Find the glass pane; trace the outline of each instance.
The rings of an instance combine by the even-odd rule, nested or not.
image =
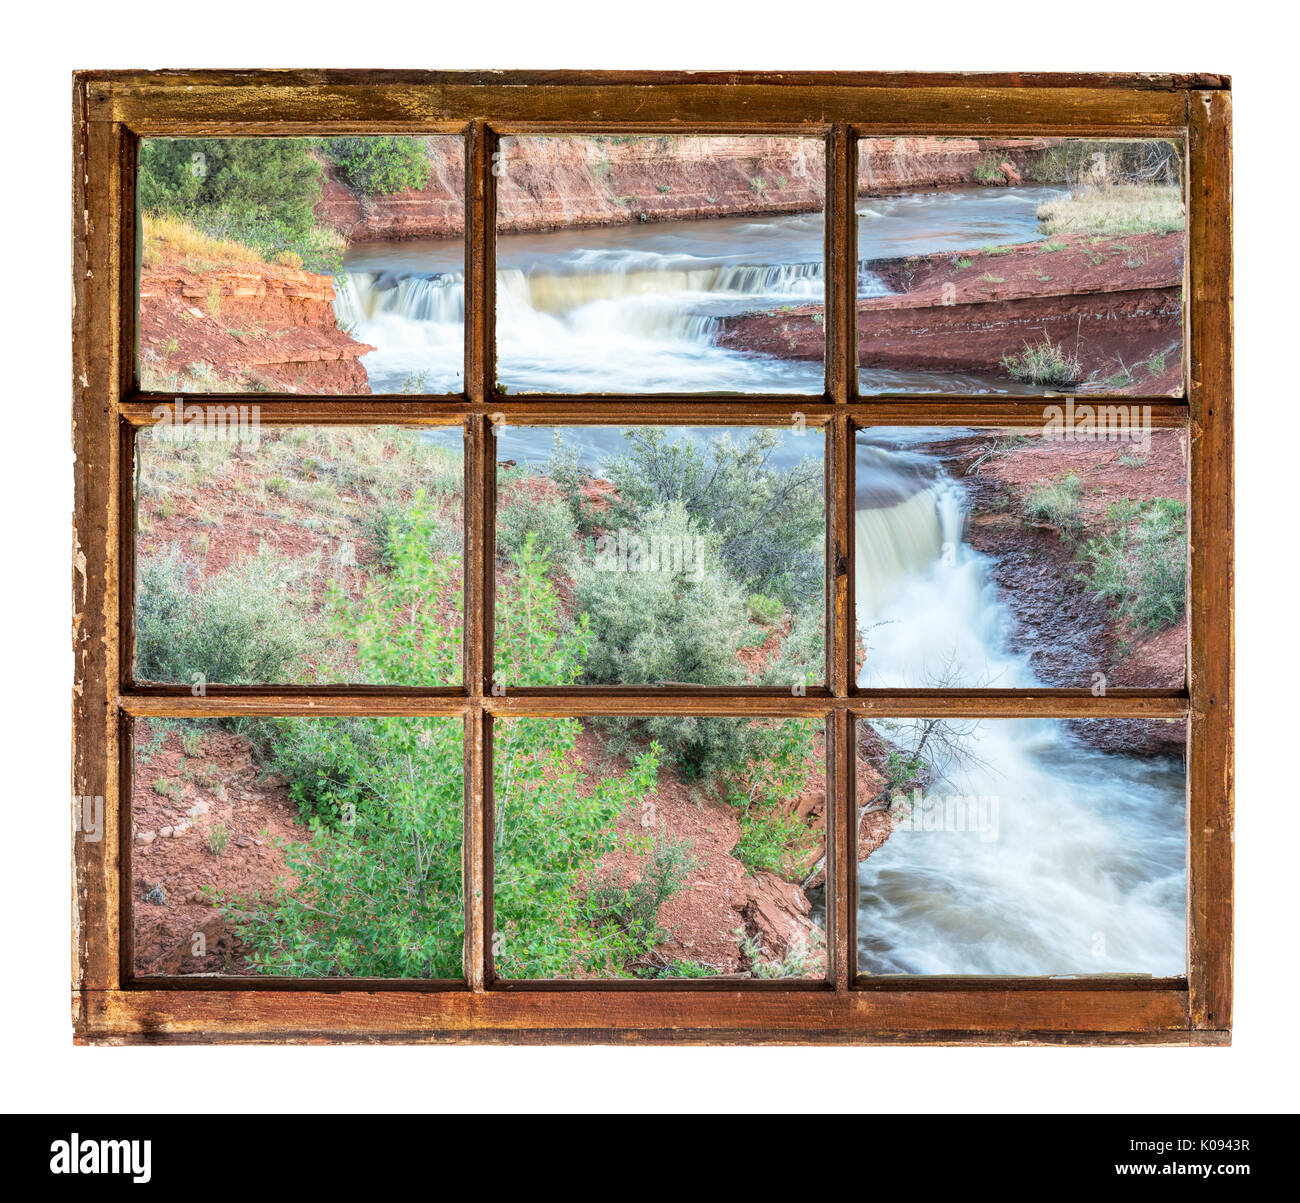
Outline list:
[[[452,719],[278,719],[140,720],[135,721],[131,859],[135,970],[138,975],[217,974],[310,977],[462,978],[463,725]]]
[[[463,388],[463,285],[464,173],[462,141],[456,137],[365,137],[335,138],[244,138],[144,139],[137,178],[143,253],[140,280],[140,375],[143,388],[166,392],[263,390],[319,393],[460,392]]]
[[[672,716],[650,718],[501,720],[494,725],[494,956],[497,975],[504,978],[823,978],[826,971],[823,900],[826,804],[823,724],[809,721],[759,722],[738,719]]]
[[[780,137],[506,137],[501,143],[496,165],[498,188],[498,380],[512,392],[823,392],[824,340],[822,321],[824,152],[821,140]]]
[[[1185,228],[1181,147],[1170,141],[1056,139],[880,138],[859,142],[858,222],[860,391],[864,393],[926,392],[1182,394],[1182,298]]]
[[[1066,975],[1121,973],[1173,978],[1185,974],[1186,881],[1185,730],[1182,722],[1115,720],[920,720],[879,720],[859,725],[859,755],[869,783],[859,782],[858,965],[863,974]]]
[[[792,428],[518,427],[498,430],[498,579],[495,687],[500,691],[535,685],[671,683],[780,686],[798,693],[824,678],[824,437],[821,429]]]
[[[857,434],[856,596],[860,685],[874,687],[1087,687],[1100,696],[1112,687],[1179,688],[1185,680],[1188,468],[1185,431],[1151,429],[1144,407],[1117,405],[1090,407],[1072,403],[1048,408],[1044,429],[1031,431],[869,427]]]
[[[431,432],[392,427],[262,427],[255,407],[190,406],[181,420],[165,417],[137,437],[137,492],[135,666],[137,679],[190,686],[199,693],[208,684],[366,683],[417,686],[457,685],[461,679],[463,583],[463,459],[460,428]]]

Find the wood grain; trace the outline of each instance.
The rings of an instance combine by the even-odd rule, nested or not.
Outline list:
[[[1190,354],[1188,358],[1191,468],[1189,625],[1190,629],[1189,873],[1188,972],[1193,1024],[1203,1029],[1229,1029],[1232,1009],[1234,752],[1233,747],[1233,450],[1230,94],[1222,92],[1189,93]]]
[[[75,452],[73,793],[105,798],[105,840],[74,840],[74,1027],[79,1040],[106,1043],[240,1041],[867,1043],[1228,1043],[1231,1017],[1232,883],[1232,450],[1230,96],[1225,76],[1136,75],[763,73],[303,72],[83,72],[74,80],[74,446]],[[1188,690],[1050,690],[856,691],[853,658],[853,430],[874,424],[1038,428],[1052,399],[890,395],[864,400],[856,396],[856,135],[1185,135],[1189,152],[1188,399],[1124,397],[1125,404],[1151,404],[1152,425],[1191,432],[1191,669]],[[256,404],[264,423],[461,425],[465,432],[465,685],[458,689],[212,687],[199,699],[183,687],[133,686],[130,679],[133,493],[131,437],[173,399],[140,391],[135,377],[136,257],[133,176],[139,136],[158,135],[458,132],[466,139],[466,391],[455,396],[186,395],[185,405]],[[492,721],[498,717],[674,714],[823,718],[828,723],[828,983],[505,983],[492,980]],[[455,716],[466,722],[464,983],[131,980],[127,789],[130,719],[258,714]],[[795,411],[827,434],[827,683],[798,697],[790,690],[632,687],[493,692],[495,424],[788,424]],[[856,977],[852,827],[856,718],[929,716],[1189,719],[1189,962],[1187,979],[863,979]],[[494,149],[501,132],[785,132],[827,140],[827,389],[811,397],[502,395],[495,383]]]

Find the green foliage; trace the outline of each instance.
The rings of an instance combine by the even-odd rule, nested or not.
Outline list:
[[[780,620],[785,613],[784,608],[780,601],[760,593],[750,594],[747,603],[747,609],[750,616],[753,620],[764,625],[770,625]]]
[[[591,642],[585,677],[592,683],[655,683],[671,681],[718,685],[742,683],[745,673],[736,653],[748,620],[743,595],[718,562],[714,542],[699,530],[679,500],[643,511],[640,532],[669,541],[692,539],[700,572],[608,570],[600,556],[582,559],[575,571],[577,607],[590,617]]]
[[[536,549],[536,534],[528,533],[513,560],[514,573],[500,593],[497,617],[495,684],[508,687],[573,684],[580,676],[589,651],[588,618],[583,614],[576,625],[566,620],[553,584],[549,578],[550,560]]]
[[[1079,554],[1084,567],[1078,576],[1096,596],[1117,605],[1122,616],[1132,621],[1140,631],[1154,632],[1172,626],[1181,618],[1185,605],[1187,551],[1185,526],[1186,504],[1173,499],[1159,498],[1140,502],[1125,500],[1109,507],[1107,532],[1088,541]]]
[[[998,157],[991,152],[985,152],[977,162],[974,169],[974,177],[977,183],[985,185],[999,185],[1004,184],[1006,180],[1001,170]]]
[[[533,549],[535,554],[546,557],[554,570],[567,576],[572,574],[577,531],[570,506],[562,499],[554,497],[517,499],[499,511],[496,530],[498,555],[507,562],[512,561],[521,551],[528,536],[533,536]]]
[[[1081,506],[1080,502],[1081,482],[1076,474],[1070,473],[1056,481],[1039,481],[1031,487],[1022,502],[1023,513],[1027,521],[1046,524],[1056,527],[1062,539],[1071,539],[1077,536],[1082,527]]]
[[[341,177],[353,190],[366,196],[393,194],[407,189],[420,190],[427,184],[430,172],[428,153],[424,141],[415,137],[359,136],[326,139],[323,144],[323,151],[335,164]]]
[[[150,138],[143,141],[140,152],[137,187],[142,210],[187,215],[204,210],[221,210],[240,220],[270,217],[303,231],[312,224],[312,206],[320,194],[321,167],[310,153],[311,142],[303,139],[259,138]]]
[[[1008,354],[1001,359],[1001,366],[1013,379],[1038,384],[1071,384],[1077,382],[1082,375],[1082,368],[1077,356],[1072,356],[1062,346],[1052,343],[1046,334],[1038,343],[1025,343],[1020,355]]]
[[[196,566],[183,558],[175,548],[159,556],[142,558],[138,573],[136,620],[136,670],[140,679],[171,683],[193,684],[196,674],[210,684],[296,683],[304,678],[307,657],[314,647],[313,634],[296,601],[303,567],[262,547],[257,554],[204,581],[199,578]]]
[[[322,169],[311,153],[313,143],[307,139],[257,138],[149,138],[142,142],[138,168],[139,205],[144,212],[179,216],[213,238],[237,242],[254,250],[269,262],[286,252],[294,253],[309,270],[332,272],[341,266],[341,243],[336,236],[316,228],[313,207],[320,194]]]
[[[496,803],[494,830],[495,884],[494,898],[496,967],[499,975],[515,978],[542,978],[590,972],[625,974],[630,960],[642,954],[654,935],[645,926],[630,929],[582,898],[582,883],[601,858],[621,844],[614,825],[621,812],[638,805],[657,781],[659,748],[653,745],[636,758],[630,771],[623,778],[605,772],[593,780],[573,753],[581,725],[577,720],[516,719],[499,725],[493,755]],[[659,891],[653,879],[639,899],[643,904]],[[670,872],[659,884],[673,881]]]
[[[278,719],[267,728],[270,767],[288,777],[295,797],[310,818],[311,840],[284,847],[292,882],[278,884],[271,899],[220,898],[260,971],[301,975],[459,977],[462,939],[461,835],[464,800],[462,724],[447,719],[328,720]],[[581,725],[574,720],[520,720],[498,724],[495,742],[498,969],[510,976],[550,976],[606,967],[618,973],[645,943],[603,916],[594,922],[586,911],[580,886],[602,856],[619,844],[614,821],[655,785],[659,749],[644,750],[624,777],[605,773],[593,784],[573,752]],[[435,519],[417,500],[406,523],[392,533],[392,570],[357,603],[338,598],[334,612],[349,643],[355,644],[366,680],[440,684],[459,653],[460,621],[435,618],[448,567],[428,551]],[[579,631],[557,632],[558,602],[546,578],[546,562],[526,543],[515,563],[524,585],[501,603],[498,655],[521,685],[556,679],[551,664],[560,662],[562,683],[577,679],[583,652]]]
[[[819,839],[788,805],[801,791],[807,776],[807,765],[814,748],[814,739],[819,723],[802,720],[787,720],[776,724],[743,724],[751,734],[753,758],[742,766],[734,766],[724,784],[724,794],[730,805],[738,811],[740,838],[732,854],[751,870],[766,869],[790,880],[799,877]]]
[[[764,593],[794,612],[813,603],[820,609],[823,587],[823,549],[825,514],[822,459],[809,454],[790,472],[770,467],[770,457],[785,435],[770,428],[754,430],[735,442],[728,433],[712,438],[706,450],[692,440],[674,440],[660,427],[638,427],[625,431],[630,453],[609,463],[608,475],[621,500],[604,524],[612,527],[641,525],[641,512],[678,501],[701,529],[712,527],[719,555],[730,574],[747,593]]]
[[[363,600],[357,604],[338,592],[333,593],[334,615],[340,638],[350,646],[355,645],[363,668],[361,679],[367,683],[415,686],[447,685],[460,681],[460,642],[444,638],[449,625],[459,629],[463,602],[463,593],[452,585],[458,580],[459,557],[447,554],[438,517],[426,504],[422,491],[397,515],[391,517],[382,553],[390,570],[369,580]]]
[[[584,903],[583,912],[586,921],[605,934],[611,925],[646,951],[667,937],[658,924],[659,908],[678,892],[698,863],[691,854],[692,842],[685,839],[673,840],[661,832],[639,875],[629,883],[625,871],[617,870],[591,886]]]
[[[309,844],[282,843],[292,882],[278,881],[270,898],[219,897],[223,912],[233,921],[258,971],[296,976],[458,977],[461,971],[462,921],[461,844],[464,806],[462,724],[450,719],[357,719],[366,738],[354,741],[336,720],[285,720],[316,723],[334,737],[336,775],[346,783],[347,800],[334,827],[313,816]]]

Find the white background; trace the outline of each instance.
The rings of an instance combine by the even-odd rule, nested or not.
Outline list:
[[[1286,122],[1294,43],[1275,23],[1284,7],[1246,4],[1026,3],[825,4],[659,0],[652,4],[414,3],[127,3],[47,3],[12,8],[6,22],[3,263],[5,403],[28,416],[4,428],[4,625],[10,654],[5,666],[0,838],[3,1106],[4,1111],[616,1109],[926,1111],[1295,1110],[1297,821],[1297,739],[1283,689],[1296,683],[1295,435],[1297,250],[1294,121]],[[1216,71],[1233,75],[1236,161],[1237,494],[1237,954],[1235,1043],[1231,1049],[833,1049],[73,1048],[69,1014],[70,508],[70,73],[74,68],[317,67]]]

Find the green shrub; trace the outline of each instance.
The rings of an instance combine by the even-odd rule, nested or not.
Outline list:
[[[583,910],[586,921],[600,928],[612,924],[647,950],[666,937],[658,922],[660,907],[678,892],[698,863],[691,854],[692,842],[686,839],[674,840],[662,833],[655,841],[652,853],[643,865],[640,873],[630,884],[623,870],[616,871],[593,885],[588,891]]]
[[[1079,554],[1084,566],[1078,577],[1097,596],[1118,606],[1120,615],[1131,620],[1142,631],[1155,632],[1178,623],[1185,607],[1187,552],[1185,528],[1185,502],[1160,498],[1142,502],[1125,501],[1112,505],[1108,512],[1109,530],[1087,542]]]
[[[778,600],[759,593],[750,594],[747,604],[747,609],[751,619],[764,625],[772,625],[778,621],[784,616],[785,610],[783,604]]]
[[[463,725],[452,719],[277,720],[269,732],[271,765],[288,776],[299,803],[310,803],[311,841],[284,846],[292,884],[280,882],[270,898],[219,897],[259,971],[304,976],[458,977],[461,973],[462,919]],[[498,723],[494,734],[497,967],[506,976],[542,977],[605,969],[619,973],[645,946],[617,924],[586,915],[580,887],[604,854],[617,846],[616,819],[655,785],[658,749],[644,750],[624,777],[605,773],[594,784],[572,754],[581,728],[577,720],[524,719]],[[459,652],[460,622],[409,620],[411,604],[438,597],[447,569],[426,552],[432,516],[418,509],[393,542],[393,568],[359,603],[339,602],[336,613],[350,643],[357,645],[365,680],[391,680],[400,663],[406,683],[437,684]],[[554,680],[557,648],[563,683],[572,683],[581,668],[581,642],[576,633],[543,629],[557,620],[558,602],[546,575],[546,558],[534,557],[526,541],[516,565],[523,583],[513,598],[503,596],[497,654],[522,683]]]
[[[1056,527],[1062,538],[1075,538],[1082,527],[1081,506],[1080,502],[1081,482],[1076,474],[1071,473],[1054,482],[1039,481],[1029,489],[1022,503],[1023,514],[1028,521],[1050,525]]]
[[[144,211],[190,215],[207,210],[224,212],[237,222],[269,219],[301,233],[313,226],[313,205],[319,197],[322,173],[308,139],[242,138],[149,138],[142,141],[138,165],[137,187],[140,206]]]
[[[407,189],[420,190],[427,184],[430,172],[429,157],[425,142],[415,137],[360,136],[325,139],[322,149],[336,166],[341,177],[353,190],[366,196],[393,194]]]
[[[381,551],[389,570],[368,580],[363,600],[354,602],[336,590],[333,594],[333,616],[340,640],[348,646],[356,645],[362,668],[361,680],[367,683],[413,686],[438,686],[460,682],[460,641],[444,638],[449,625],[460,628],[464,593],[457,587],[460,558],[445,551],[439,518],[425,503],[421,493],[410,504],[389,522],[388,538]]]
[[[1017,380],[1037,384],[1075,384],[1082,376],[1082,368],[1078,358],[1067,353],[1063,347],[1053,343],[1045,334],[1038,343],[1025,343],[1021,354],[1003,356],[1001,365],[1008,375]]]
[[[820,838],[786,805],[799,794],[806,781],[808,761],[813,752],[818,722],[805,720],[788,720],[777,723],[745,724],[750,734],[749,761],[733,769],[724,784],[725,798],[738,812],[740,838],[732,854],[752,871],[763,868],[791,880],[799,878]]]
[[[136,672],[141,679],[169,683],[193,684],[196,674],[206,682],[229,684],[294,683],[303,679],[307,659],[317,640],[295,600],[304,567],[261,547],[257,554],[204,581],[198,575],[196,567],[173,549],[161,555],[141,559],[137,584],[136,629]]]
[[[823,461],[811,454],[788,473],[768,466],[771,455],[784,433],[770,428],[751,431],[738,441],[725,434],[711,438],[707,450],[691,440],[674,440],[660,427],[639,427],[625,431],[630,453],[609,463],[607,473],[620,499],[603,524],[609,527],[642,525],[641,512],[679,501],[701,529],[715,532],[718,552],[731,577],[748,593],[763,593],[796,612],[814,600],[819,610],[823,598],[824,534]]]
[[[529,535],[533,536],[533,552],[547,558],[553,570],[567,576],[572,575],[577,531],[570,506],[561,498],[543,497],[516,500],[499,511],[496,531],[498,556],[504,561],[512,561],[519,553]]]
[[[737,585],[719,564],[714,543],[701,533],[680,502],[645,510],[638,533],[668,541],[694,540],[702,572],[608,570],[600,556],[582,558],[575,570],[577,608],[589,617],[591,638],[585,678],[591,683],[655,683],[672,681],[721,685],[742,683],[745,674],[736,654],[747,623],[745,603]]]
[[[246,246],[271,263],[286,253],[297,257],[307,269],[331,274],[341,268],[343,243],[340,237],[316,226],[313,207],[320,196],[322,169],[311,153],[313,143],[310,139],[254,138],[152,138],[142,141],[138,167],[138,196],[142,212],[179,216],[209,237]]]

